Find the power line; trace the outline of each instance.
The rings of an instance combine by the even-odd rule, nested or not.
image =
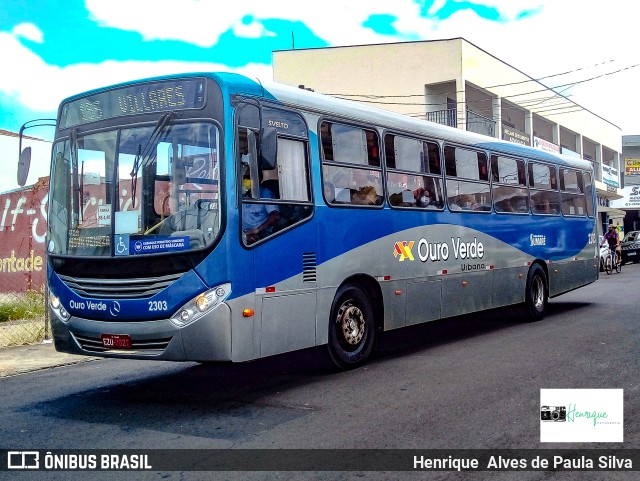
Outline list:
[[[516,85],[532,82],[538,82],[542,80],[554,77],[566,75],[591,68],[597,67],[609,63],[616,61],[612,59],[589,66],[581,67],[571,70],[559,73],[552,74],[534,79],[534,78],[521,81],[499,84],[480,88],[486,89]],[[463,93],[466,91],[463,90],[459,91],[447,91],[436,94],[415,94],[393,95],[361,94],[326,93],[328,95],[346,97],[362,97],[375,99],[376,98],[399,98],[416,97],[449,95],[452,94]],[[551,87],[547,87],[544,91],[552,89]]]
[[[569,95],[564,95],[563,92],[574,86],[601,78],[637,68],[640,64],[635,64],[617,70],[594,76],[584,79],[538,90],[503,96],[501,98],[506,99],[550,91],[555,93],[547,98],[542,98],[536,103],[528,104],[535,99],[529,99],[523,100],[521,104],[515,107],[506,107],[513,109],[519,106],[530,109],[533,106],[542,104],[561,96],[573,105],[579,109],[574,111],[588,110],[567,98]],[[335,93],[330,95],[349,100],[365,103],[369,103],[381,105],[391,105],[420,106],[424,107],[445,105],[443,102],[434,103],[404,102],[386,102],[378,100],[365,100],[369,99],[407,98],[422,96],[436,95],[436,94],[379,95],[367,94],[337,94]],[[565,75],[586,69],[582,67],[573,70],[541,77],[541,79]],[[488,87],[479,87],[485,89],[503,86],[515,85],[531,81],[537,81],[540,79],[533,79],[525,81],[509,83]],[[457,104],[469,104],[492,101],[494,99],[488,98],[471,101],[459,102]],[[614,60],[610,60],[593,65],[593,67],[612,62]],[[442,95],[453,93],[451,91],[437,94]],[[565,87],[560,91],[555,90]]]

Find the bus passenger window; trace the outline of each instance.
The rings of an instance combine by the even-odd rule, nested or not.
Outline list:
[[[438,144],[398,135],[386,134],[385,139],[385,146],[386,162],[388,170],[387,179],[388,200],[390,205],[394,207],[410,207],[424,209],[440,209],[444,206],[440,176],[426,175],[431,173],[440,174],[440,157]]]
[[[493,201],[495,211],[499,213],[516,213],[525,214],[529,213],[529,208],[528,195],[525,178],[525,165],[523,160],[494,155],[491,158],[491,168],[493,184]]]
[[[557,189],[556,167],[533,162],[529,162],[528,167],[530,191],[531,210],[534,214],[559,215],[561,211],[560,193]]]
[[[560,182],[560,186],[562,201],[562,212],[564,215],[579,216],[587,216],[587,209],[584,191],[583,177],[582,172],[570,169],[561,168],[559,172]]]
[[[482,152],[458,147],[445,146],[445,166],[447,178],[447,189],[448,205],[452,211],[464,211],[491,212],[491,196],[489,180],[489,172],[486,155]]]
[[[378,135],[375,131],[335,123],[323,122],[320,130],[323,153],[323,188],[325,201],[333,205],[346,205],[381,206],[383,194]]]

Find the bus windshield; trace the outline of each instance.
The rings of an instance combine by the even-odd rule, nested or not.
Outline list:
[[[53,148],[52,183],[50,206],[48,252],[54,255],[98,256],[127,256],[202,249],[213,243],[220,230],[219,199],[219,130],[210,123],[169,124],[169,116],[165,116],[155,125],[80,135],[73,129],[69,138],[56,143]]]

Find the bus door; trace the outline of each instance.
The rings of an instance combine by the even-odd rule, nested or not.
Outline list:
[[[316,342],[316,269],[317,235],[315,223],[306,222],[312,215],[313,209],[308,157],[308,141],[306,125],[299,115],[288,111],[264,108],[262,112],[262,127],[258,133],[246,128],[247,152],[242,154],[244,132],[240,126],[240,168],[242,196],[241,222],[243,246],[253,253],[255,288],[256,324],[255,341],[259,340],[261,357],[313,346]]]

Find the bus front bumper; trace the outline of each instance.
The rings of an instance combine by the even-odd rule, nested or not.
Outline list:
[[[180,361],[231,361],[231,311],[226,303],[221,303],[215,309],[196,321],[183,327],[178,327],[168,319],[149,321],[110,322],[86,319],[72,316],[65,322],[61,321],[54,312],[50,313],[54,343],[57,351],[68,353],[92,356],[134,359],[146,359]],[[112,345],[106,348],[103,338],[117,339],[116,344],[126,344],[128,347],[114,346],[114,342],[105,342]]]

